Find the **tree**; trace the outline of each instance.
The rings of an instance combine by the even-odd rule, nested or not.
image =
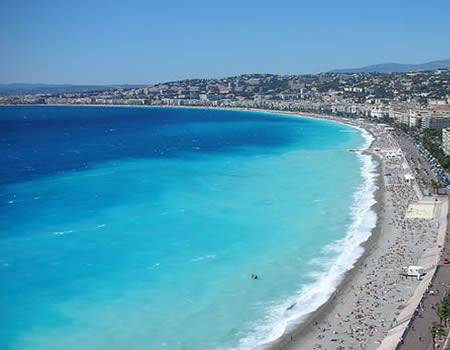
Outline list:
[[[450,290],[448,290],[446,295],[443,297],[442,302],[442,303],[446,304],[449,308],[450,310]]]
[[[440,324],[442,325],[442,321],[444,320],[446,321],[447,318],[450,314],[450,310],[448,305],[444,302],[439,305],[436,311],[437,314],[440,320]],[[446,323],[448,322],[444,322],[446,327]]]
[[[436,338],[441,336],[445,334],[445,330],[443,326],[442,325],[435,322],[433,322],[431,329],[430,327],[431,336],[432,334],[433,349],[435,349],[436,343]]]
[[[445,321],[445,325],[447,328],[447,320],[450,316],[450,289],[445,296],[443,298],[439,307],[438,308],[437,313],[440,318],[441,318],[441,315]]]
[[[441,187],[439,182],[434,180],[431,181],[431,186],[433,189],[433,193],[436,193],[439,188]]]

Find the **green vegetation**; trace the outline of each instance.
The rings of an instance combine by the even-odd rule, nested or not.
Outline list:
[[[441,336],[446,334],[447,332],[446,328],[448,327],[448,318],[450,318],[450,290],[448,290],[446,295],[442,298],[441,302],[436,309],[436,313],[439,318],[440,322],[438,323],[434,321],[430,329],[432,337],[433,345],[433,350],[435,347],[437,338]]]
[[[433,193],[437,193],[438,190],[441,186],[440,182],[439,182],[435,180],[431,180],[431,186],[433,190]]]
[[[439,142],[442,138],[442,130],[438,129],[424,129],[422,133],[424,137],[433,138],[438,140]]]
[[[436,311],[437,314],[440,320],[440,321],[441,326],[443,322],[445,319],[445,325],[447,324],[447,320],[446,320],[450,315],[450,306],[444,299],[443,301],[439,306]]]
[[[394,123],[394,126],[399,129],[405,132],[405,133],[409,133],[410,129],[408,125],[400,123]]]
[[[422,144],[439,163],[446,171],[450,171],[450,157],[446,155],[443,151],[441,147],[441,130],[434,130],[428,129],[423,131],[420,140]]]
[[[445,328],[441,324],[434,322],[431,327],[430,330],[432,336],[433,348],[434,350],[436,346],[436,341],[440,336],[445,335]]]

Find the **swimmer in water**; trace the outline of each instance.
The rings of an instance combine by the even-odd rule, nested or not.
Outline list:
[[[254,279],[258,279],[258,276],[255,274],[251,274],[251,278]]]

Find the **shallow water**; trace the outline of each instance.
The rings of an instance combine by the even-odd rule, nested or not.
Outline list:
[[[373,201],[373,166],[369,159],[347,150],[364,146],[366,140],[358,130],[337,123],[263,113],[189,109],[66,107],[5,107],[0,109],[0,280],[0,349],[207,349],[250,348],[280,336],[287,323],[314,309],[323,302],[361,252],[360,243],[366,239],[374,222],[374,215],[368,211]],[[259,280],[250,279],[252,273],[258,274]]]

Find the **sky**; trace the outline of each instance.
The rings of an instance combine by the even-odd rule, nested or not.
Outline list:
[[[214,78],[249,73],[296,74],[325,72],[332,69],[355,67],[388,62],[407,63],[419,63],[450,58],[450,0],[425,0],[329,1],[321,0],[303,1],[229,0],[225,1],[203,0],[150,0],[144,1],[122,0],[59,1],[29,0],[0,0],[0,83],[145,84],[192,78]]]

